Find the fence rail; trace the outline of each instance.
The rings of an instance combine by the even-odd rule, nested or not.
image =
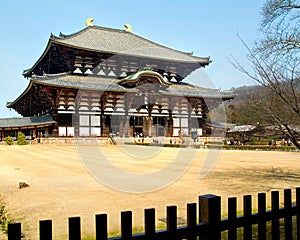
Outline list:
[[[280,233],[284,235],[285,239],[300,239],[300,187],[296,189],[296,202],[292,204],[292,189],[284,189],[284,207],[280,209],[279,191],[271,191],[271,209],[267,211],[266,204],[266,193],[259,193],[257,197],[258,212],[253,213],[252,204],[252,195],[247,195],[243,196],[243,216],[237,216],[237,197],[228,198],[228,218],[221,220],[221,197],[209,194],[205,195],[199,197],[198,210],[196,202],[187,204],[187,226],[178,226],[177,221],[177,206],[167,206],[166,226],[166,230],[156,230],[155,223],[156,218],[154,208],[144,210],[144,233],[136,234],[133,235],[132,222],[132,211],[127,211],[121,212],[121,236],[118,237],[108,238],[108,233],[107,214],[101,214],[95,215],[95,239],[100,240],[135,239],[158,240],[162,239],[177,240],[181,239],[194,240],[198,239],[213,240],[221,239],[221,232],[228,231],[222,234],[227,235],[228,239],[242,239],[236,229],[243,228],[242,238],[249,240],[253,238],[253,225],[257,225],[256,239],[271,239],[267,234],[270,230],[272,239],[281,239]],[[81,240],[81,221],[80,217],[69,217],[68,224],[69,240]],[[52,240],[52,220],[43,220],[39,222],[39,240]],[[8,240],[21,240],[21,223],[13,223],[8,225]],[[280,218],[284,220],[284,231],[281,230]],[[293,216],[297,217],[293,228]]]

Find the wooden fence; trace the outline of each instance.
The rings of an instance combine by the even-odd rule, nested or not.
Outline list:
[[[144,214],[145,224],[144,229],[144,233],[132,235],[132,211],[127,211],[121,212],[121,237],[108,238],[112,240],[123,239],[136,239],[157,240],[164,239],[175,240],[179,239],[196,240],[196,239],[215,240],[221,239],[221,232],[224,238],[233,239],[252,239],[255,234],[255,239],[271,239],[280,239],[282,235],[286,239],[300,239],[300,187],[296,189],[296,202],[292,204],[292,193],[291,189],[284,189],[284,207],[280,208],[279,191],[271,191],[271,209],[267,211],[266,204],[266,193],[259,193],[257,199],[258,212],[253,213],[252,204],[252,195],[247,195],[243,196],[243,216],[237,216],[237,197],[228,198],[228,218],[221,220],[221,197],[213,195],[204,195],[199,197],[198,211],[196,202],[187,204],[187,222],[186,226],[178,226],[177,221],[177,206],[167,206],[166,229],[157,231],[155,225],[155,209],[145,209]],[[108,240],[107,214],[100,214],[95,216],[95,227],[96,231],[95,236],[96,240]],[[69,217],[68,222],[69,240],[77,240],[81,239],[81,224],[80,217]],[[39,222],[39,240],[51,240],[53,235],[52,230],[52,220],[44,220]],[[8,224],[8,240],[21,240],[21,223]],[[241,227],[244,231],[236,231]],[[197,224],[197,217],[199,222]]]

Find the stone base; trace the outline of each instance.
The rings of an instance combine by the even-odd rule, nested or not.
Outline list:
[[[34,143],[40,144],[67,145],[108,145],[113,144],[110,138],[108,137],[103,137],[91,138],[89,137],[85,138],[81,138],[69,137],[71,138],[60,137],[54,138],[56,137],[53,137],[49,138],[45,138],[35,139]]]

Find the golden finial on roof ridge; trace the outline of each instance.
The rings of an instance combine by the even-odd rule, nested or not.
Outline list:
[[[124,27],[126,28],[126,32],[132,32],[132,28],[130,24],[125,24]]]
[[[92,18],[88,18],[86,21],[86,26],[88,27],[89,26],[93,26],[92,22],[95,20]]]

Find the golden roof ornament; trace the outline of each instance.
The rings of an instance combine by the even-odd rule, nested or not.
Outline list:
[[[126,24],[124,25],[126,32],[132,32],[132,28],[130,24]]]
[[[92,18],[88,18],[86,21],[86,26],[89,27],[89,26],[93,26],[92,22],[95,20]]]

